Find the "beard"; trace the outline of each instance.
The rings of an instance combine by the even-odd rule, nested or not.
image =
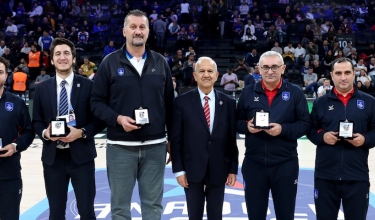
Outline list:
[[[132,45],[138,47],[140,47],[144,45],[145,43],[145,41],[144,41],[142,36],[140,35],[135,35],[132,40]],[[138,37],[142,38],[142,41],[138,42],[135,41],[135,38]]]

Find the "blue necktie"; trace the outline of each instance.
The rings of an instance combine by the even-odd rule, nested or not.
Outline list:
[[[63,80],[61,83],[62,88],[61,91],[60,95],[59,110],[59,116],[68,115],[68,102],[67,97],[68,99],[67,92],[65,86],[66,80]],[[60,141],[57,142],[58,145],[62,145],[64,148],[67,144],[67,143]]]

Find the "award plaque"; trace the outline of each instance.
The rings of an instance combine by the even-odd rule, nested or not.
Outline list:
[[[134,112],[134,120],[136,121],[135,125],[138,126],[150,125],[149,124],[149,117],[148,110],[149,109],[140,107],[139,109],[135,109]]]
[[[338,138],[343,139],[353,139],[353,133],[354,125],[354,121],[343,120],[339,120]]]
[[[50,137],[65,137],[68,135],[69,131],[68,126],[67,128],[67,123],[65,118],[58,118],[54,120],[51,120]]]
[[[254,128],[261,129],[270,129],[271,127],[269,125],[269,118],[270,112],[261,110],[262,111],[257,111],[255,112],[254,123]]]
[[[3,147],[2,138],[0,138],[0,149],[4,148]],[[4,154],[8,151],[0,151],[0,154]]]

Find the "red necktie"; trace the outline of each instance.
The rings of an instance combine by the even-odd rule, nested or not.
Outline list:
[[[210,110],[208,102],[209,98],[210,97],[206,96],[203,98],[205,99],[204,110],[205,115],[208,125],[209,129],[210,127]]]

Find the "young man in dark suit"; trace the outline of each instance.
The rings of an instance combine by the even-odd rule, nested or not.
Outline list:
[[[218,74],[216,63],[210,57],[201,57],[196,64],[193,75],[199,87],[176,98],[173,117],[173,121],[171,137],[171,152],[173,160],[172,167],[178,182],[185,190],[186,197],[188,208],[189,220],[195,220],[202,219],[204,210],[204,203],[207,199],[207,215],[208,219],[222,219],[222,210],[224,198],[225,183],[229,186],[233,186],[236,181],[236,176],[238,168],[238,149],[236,143],[236,125],[235,114],[236,104],[235,100],[224,94],[213,89],[214,84],[217,80]]]
[[[96,219],[94,209],[94,200],[96,191],[95,186],[95,168],[94,159],[96,155],[94,136],[104,129],[105,125],[94,117],[91,112],[90,105],[90,93],[93,82],[87,79],[73,73],[72,65],[75,60],[76,54],[74,44],[68,40],[62,38],[58,38],[53,41],[50,48],[51,54],[51,63],[56,67],[56,76],[37,85],[35,92],[33,107],[33,128],[43,142],[42,160],[43,164],[46,191],[49,202],[50,210],[50,219],[65,219],[65,213],[67,198],[67,192],[70,180],[71,180],[76,196],[78,210],[81,219],[89,220]],[[50,121],[62,116],[76,119],[74,124],[69,125],[69,134],[65,137],[51,137],[50,129],[51,127]]]

